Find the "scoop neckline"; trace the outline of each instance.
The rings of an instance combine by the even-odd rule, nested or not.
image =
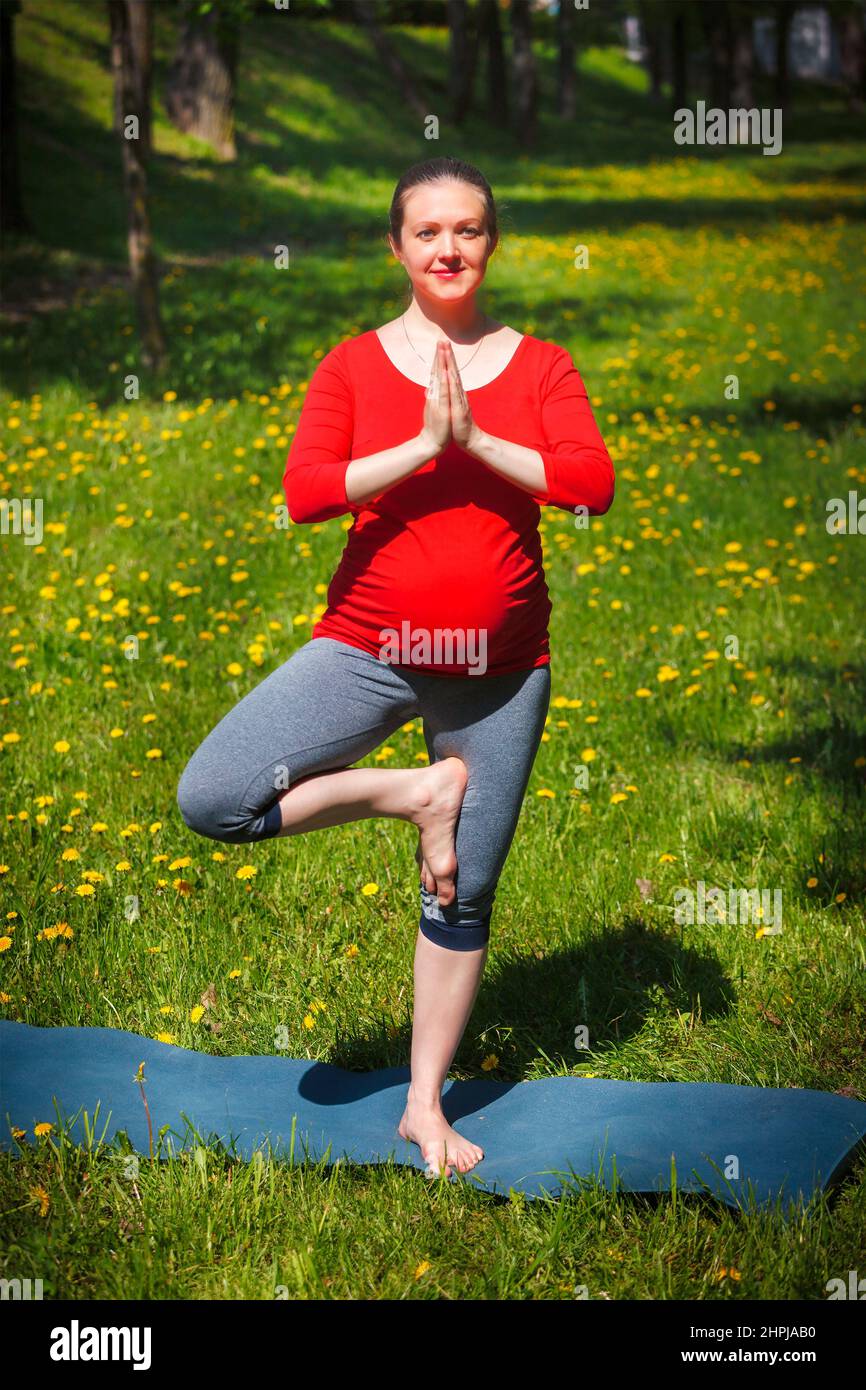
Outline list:
[[[464,388],[467,395],[487,388],[500,381],[512,366],[528,339],[528,334],[524,333],[508,361],[500,372],[488,382],[473,388]],[[416,382],[410,378],[397,367],[386,350],[376,329],[372,329],[371,331],[383,355],[395,373],[405,381],[425,391],[427,388],[425,384]]]

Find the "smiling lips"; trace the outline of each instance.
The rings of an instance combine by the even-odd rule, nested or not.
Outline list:
[[[444,278],[452,278],[461,272],[462,268],[454,271],[441,270],[432,272],[434,274]]]

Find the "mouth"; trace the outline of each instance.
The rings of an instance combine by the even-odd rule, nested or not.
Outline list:
[[[452,271],[442,270],[431,272],[435,275],[443,279],[453,279],[461,273],[463,268]]]

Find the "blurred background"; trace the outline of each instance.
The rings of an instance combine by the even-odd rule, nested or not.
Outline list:
[[[395,272],[382,277],[387,205],[400,172],[419,159],[450,152],[480,164],[503,202],[504,261],[509,231],[540,237],[620,229],[645,216],[672,228],[707,218],[717,225],[776,216],[774,203],[749,197],[748,178],[776,186],[781,168],[777,159],[706,145],[689,164],[672,138],[672,112],[703,99],[709,107],[782,109],[785,143],[808,155],[808,176],[851,178],[845,159],[829,165],[818,148],[862,137],[866,66],[863,0],[595,0],[586,7],[547,0],[62,0],[2,0],[2,110],[3,366],[15,391],[71,375],[98,396],[120,364],[173,369],[172,385],[230,389],[320,346],[322,329],[338,337],[378,312]],[[264,323],[262,268],[269,281],[276,246],[302,275],[284,275],[279,296],[292,304],[291,333]],[[708,198],[705,180],[715,159],[747,181]],[[126,305],[135,312],[134,341],[115,317]],[[345,314],[346,275],[357,310]],[[181,322],[193,286],[193,322]],[[651,168],[660,178],[635,179]]]

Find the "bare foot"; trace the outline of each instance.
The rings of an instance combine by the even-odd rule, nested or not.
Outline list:
[[[424,882],[429,891],[436,892],[440,906],[448,906],[455,898],[454,876],[457,869],[454,832],[465,792],[468,775],[465,764],[457,757],[447,757],[419,771],[417,799],[412,820],[419,830],[421,863],[426,866],[429,882]]]
[[[426,1176],[451,1176],[453,1167],[460,1172],[467,1172],[484,1157],[484,1151],[477,1145],[463,1137],[448,1124],[439,1105],[424,1104],[409,1098],[398,1128],[399,1134],[405,1139],[417,1143],[428,1166]]]
[[[415,860],[419,867],[419,874],[424,887],[429,892],[435,892],[436,888],[435,880],[430,872],[422,851],[420,838],[419,834],[419,842],[415,854]]]

